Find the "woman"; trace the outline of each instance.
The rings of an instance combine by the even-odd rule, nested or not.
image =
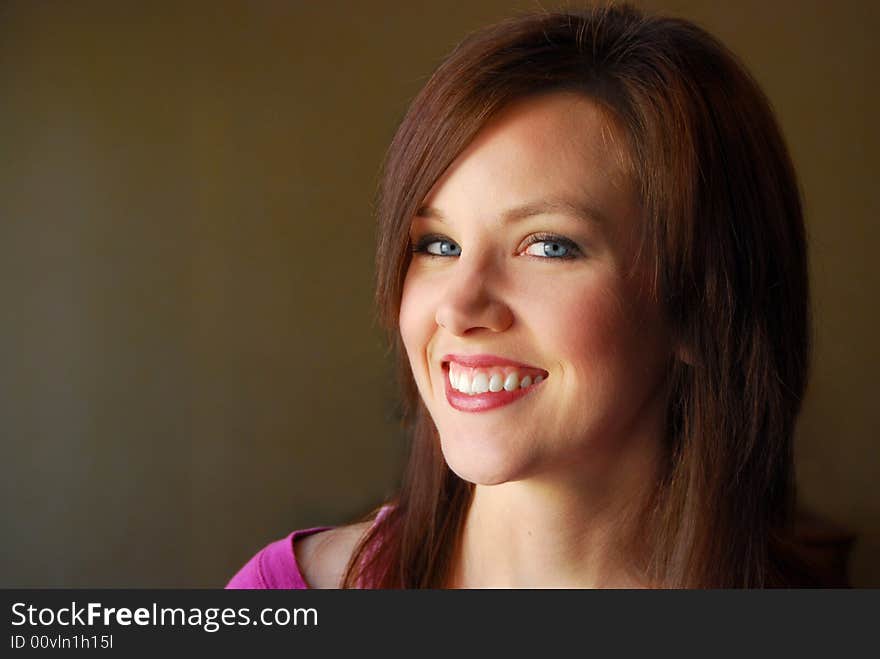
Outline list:
[[[472,35],[449,56],[414,100],[388,151],[380,192],[377,301],[398,357],[412,451],[399,496],[359,526],[301,531],[264,549],[233,578],[229,587],[762,587],[808,584],[790,543],[793,500],[792,434],[806,383],[809,348],[807,261],[801,206],[793,166],[765,96],[732,54],[706,32],[683,20],[647,17],[627,6],[572,13],[542,13],[509,20]]]

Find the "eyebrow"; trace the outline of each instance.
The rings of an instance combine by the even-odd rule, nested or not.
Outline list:
[[[514,222],[538,215],[549,214],[560,214],[567,215],[591,224],[603,225],[607,224],[605,217],[598,209],[586,203],[578,202],[563,198],[548,198],[523,204],[504,211],[501,215],[502,222]],[[446,218],[441,211],[431,206],[421,206],[416,213],[416,217],[428,219],[435,219],[443,223]]]

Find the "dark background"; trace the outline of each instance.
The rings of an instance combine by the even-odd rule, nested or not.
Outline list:
[[[115,2],[0,1],[0,466],[2,470],[0,586],[221,586],[258,548],[297,527],[345,522],[379,502],[394,488],[402,453],[391,367],[372,314],[373,204],[379,162],[409,101],[444,55],[471,30],[519,11],[563,5],[537,2],[295,2],[291,1]],[[796,162],[806,203],[815,316],[815,369],[798,433],[797,465],[802,506],[857,535],[849,566],[854,586],[880,586],[880,455],[876,439],[878,287],[878,99],[876,70],[880,21],[876,2],[748,1],[735,3],[680,1],[636,3],[699,22],[742,56],[772,100]]]

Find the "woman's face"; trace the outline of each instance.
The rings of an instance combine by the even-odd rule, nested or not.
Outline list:
[[[555,93],[515,103],[484,128],[435,185],[410,227],[414,254],[405,279],[399,320],[402,338],[420,395],[439,431],[443,453],[451,469],[466,480],[480,484],[496,484],[530,478],[574,474],[635,460],[654,459],[660,444],[664,407],[663,386],[672,350],[658,309],[639,294],[638,274],[630,271],[641,210],[633,186],[619,164],[613,133],[605,114],[587,97],[570,93]]]

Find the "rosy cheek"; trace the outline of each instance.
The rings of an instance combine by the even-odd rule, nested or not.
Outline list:
[[[556,324],[564,335],[564,345],[579,346],[590,351],[606,349],[619,339],[623,323],[623,308],[614,288],[597,282],[593,285],[571,289],[567,295],[558,297],[552,314],[557,320]]]

